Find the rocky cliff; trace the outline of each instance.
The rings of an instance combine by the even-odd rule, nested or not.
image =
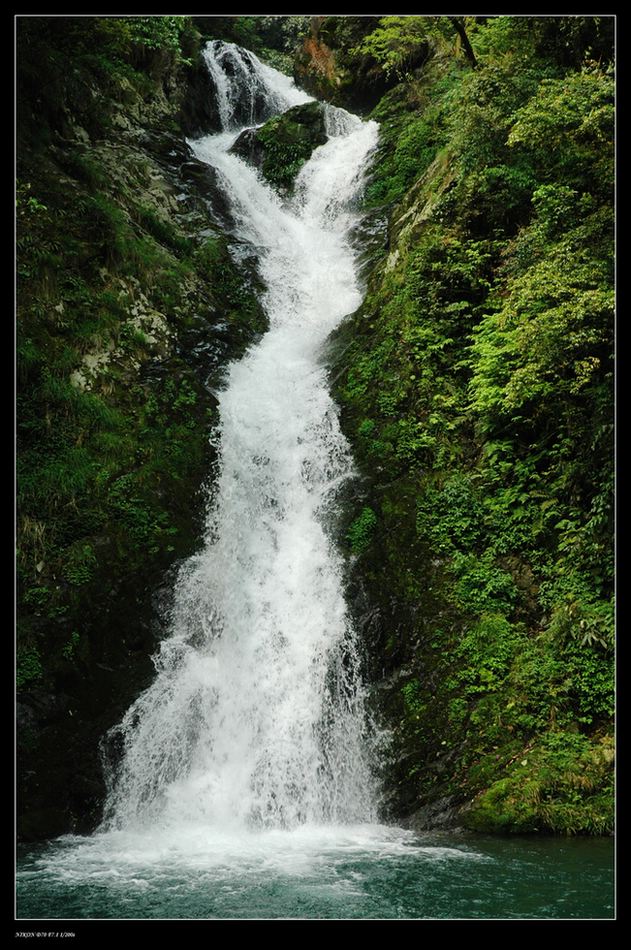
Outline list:
[[[104,790],[98,743],[154,672],[151,660],[168,608],[169,577],[200,542],[207,497],[205,484],[213,462],[214,388],[220,383],[222,367],[266,327],[253,269],[243,255],[237,267],[230,252],[226,211],[209,168],[193,159],[184,137],[214,130],[218,122],[197,35],[189,26],[177,50],[138,42],[107,20],[77,20],[63,28],[59,22],[36,18],[19,24],[18,306],[18,589],[19,621],[17,651],[19,763],[19,828],[25,840],[92,828],[98,818]]]

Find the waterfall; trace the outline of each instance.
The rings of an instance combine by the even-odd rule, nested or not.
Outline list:
[[[270,327],[260,342],[228,369],[219,400],[218,450],[219,474],[202,550],[183,565],[178,576],[170,634],[155,657],[156,677],[109,737],[123,751],[111,770],[103,831],[200,825],[219,828],[276,828],[372,821],[375,816],[369,742],[356,642],[343,596],[343,562],[326,528],[340,488],[354,472],[328,388],[321,350],[329,334],[361,302],[349,232],[356,219],[352,209],[368,154],[376,145],[377,127],[338,109],[327,108],[328,142],[316,150],[300,172],[292,198],[282,200],[254,169],[228,151],[242,129],[310,99],[287,78],[231,43],[209,42],[203,54],[216,90],[223,131],[189,143],[197,158],[213,166],[230,204],[237,239],[256,248]]]
[[[339,109],[326,107],[327,140],[303,167],[290,198],[281,199],[252,168],[228,151],[246,123],[258,122],[307,98],[286,79],[234,45],[214,42],[204,51],[222,116],[223,131],[189,143],[198,158],[212,165],[229,201],[237,246],[250,245],[257,253],[270,329],[242,360],[229,365],[219,397],[218,474],[201,550],[180,568],[168,635],[155,657],[156,678],[109,736],[111,771],[103,825],[91,835],[68,835],[22,850],[17,874],[17,936],[82,936],[84,922],[126,922],[153,919],[165,920],[171,935],[180,921],[255,920],[328,920],[601,919],[614,917],[613,854],[608,839],[567,839],[561,850],[554,840],[418,833],[377,822],[371,766],[373,741],[365,713],[357,645],[343,597],[343,561],[330,536],[340,490],[354,471],[328,388],[321,354],[329,332],[361,302],[350,235],[357,221],[353,208],[377,129]]]

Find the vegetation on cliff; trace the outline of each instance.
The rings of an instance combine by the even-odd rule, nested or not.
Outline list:
[[[364,492],[347,536],[369,601],[375,669],[385,674],[386,718],[393,724],[394,814],[417,814],[417,823],[451,808],[468,827],[494,831],[608,832],[612,828],[613,472],[613,97],[611,21],[598,18],[476,18],[467,25],[477,67],[445,45],[444,26],[419,18],[387,17],[355,47],[354,56],[370,55],[400,78],[371,114],[382,123],[381,145],[366,192],[366,207],[381,207],[389,217],[388,251],[371,275],[365,303],[339,335],[335,372],[346,427],[365,475]],[[422,68],[406,70],[416,42]]]

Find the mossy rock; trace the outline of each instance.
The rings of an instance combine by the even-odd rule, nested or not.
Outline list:
[[[230,150],[260,169],[264,177],[276,188],[287,190],[291,188],[299,171],[309,158],[316,147],[325,143],[327,139],[323,106],[317,102],[310,102],[290,109],[280,116],[271,119],[258,129],[246,129],[239,137]]]
[[[478,794],[460,813],[464,826],[478,832],[518,834],[537,832],[568,834],[611,834],[614,823],[612,787],[614,749],[612,736],[607,733],[591,739],[579,733],[551,732],[536,745],[526,749],[511,762],[503,775]]]

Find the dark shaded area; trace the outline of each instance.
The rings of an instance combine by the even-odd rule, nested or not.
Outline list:
[[[201,56],[198,56],[190,69],[188,80],[187,94],[183,101],[178,119],[183,135],[194,138],[220,130],[220,121],[217,109],[215,89],[207,68]]]

